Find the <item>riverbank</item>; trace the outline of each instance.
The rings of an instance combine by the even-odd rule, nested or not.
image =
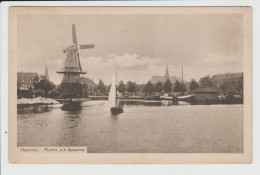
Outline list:
[[[45,105],[58,104],[61,103],[53,99],[49,98],[39,97],[35,97],[37,98],[25,98],[17,99],[17,105]]]
[[[35,97],[37,98],[25,98],[17,99],[17,113],[18,115],[27,114],[33,114],[37,113],[48,112],[51,108],[60,107],[62,106],[58,105],[61,103],[53,99],[40,97]]]
[[[187,106],[187,104],[192,105],[212,105],[217,104],[221,105],[226,104],[243,104],[243,99],[231,96],[223,98],[216,98],[212,99],[204,98],[195,98],[195,96],[190,95],[188,96],[180,96],[175,98],[171,97],[157,96],[151,96],[145,97],[137,96],[123,97],[119,97],[118,100],[120,105],[127,105],[160,106],[164,106],[181,105],[183,101]],[[26,98],[18,99],[17,102],[17,110],[18,114],[29,113],[39,113],[48,111],[50,108],[57,107],[61,107],[64,102],[62,99],[55,99],[48,98],[39,97],[35,98]],[[81,99],[82,102],[93,101],[104,101],[108,100],[108,96],[90,96],[89,98]]]
[[[184,96],[179,96],[175,97],[169,96],[145,96],[147,97],[139,96],[138,96],[118,97],[118,100],[123,104],[141,105],[144,104],[151,104],[160,105],[162,100],[163,101],[171,101],[173,105],[178,105],[179,102],[187,102],[191,104],[192,105],[202,105],[221,104],[243,104],[243,99],[241,96],[233,95],[219,96],[214,98],[204,97],[206,98],[197,97],[194,95],[186,95]],[[108,96],[89,96],[90,101],[91,100],[108,100]],[[152,102],[157,102],[155,103]]]

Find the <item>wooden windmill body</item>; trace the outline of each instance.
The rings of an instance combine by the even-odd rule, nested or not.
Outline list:
[[[66,54],[66,58],[64,66],[61,71],[56,72],[63,75],[61,86],[61,90],[62,98],[81,98],[82,96],[82,85],[80,81],[80,77],[82,74],[86,74],[86,72],[82,71],[78,49],[83,49],[94,48],[93,44],[82,45],[78,45],[77,43],[76,28],[74,23],[72,26],[72,35],[73,45],[68,46],[67,48],[62,51]]]

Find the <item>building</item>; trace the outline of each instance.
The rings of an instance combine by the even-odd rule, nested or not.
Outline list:
[[[39,81],[38,77],[38,73],[28,72],[17,72],[17,97],[20,98],[32,98],[33,96],[34,84]]]
[[[83,83],[83,96],[95,95],[95,93],[97,90],[97,86],[94,82],[94,81],[88,78],[84,77],[80,77],[80,82]]]
[[[192,94],[195,95],[195,99],[197,104],[208,104],[217,103],[218,99],[218,88],[215,88],[217,87],[211,85],[210,78],[208,77],[203,77],[205,78],[201,78],[200,81],[201,86],[198,88],[192,91]]]
[[[169,73],[168,67],[167,65],[166,70],[165,76],[153,76],[151,80],[150,81],[154,84],[158,83],[156,82],[160,82],[164,83],[168,78],[172,83],[174,83],[177,81],[175,80],[179,80],[180,82],[181,78],[178,78],[174,76],[170,76]]]
[[[32,89],[35,87],[33,86],[35,82],[38,82],[38,73],[30,72],[18,72],[17,75],[17,89],[22,90],[29,90],[30,88]]]
[[[213,85],[218,88],[220,94],[238,94],[242,95],[243,93],[243,73],[241,72],[237,73],[233,73],[227,72],[229,73],[214,75],[211,78],[211,80]]]

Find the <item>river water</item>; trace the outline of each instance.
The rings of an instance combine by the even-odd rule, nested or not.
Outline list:
[[[61,108],[51,108],[48,112],[40,113],[18,115],[18,146],[42,147],[43,146],[83,146],[87,146],[89,153],[187,153],[226,153],[243,152],[243,105],[190,105],[168,106],[147,106],[133,105],[124,106],[124,112],[116,116],[111,116],[107,101],[89,101],[84,103],[82,110],[76,112],[62,111]]]

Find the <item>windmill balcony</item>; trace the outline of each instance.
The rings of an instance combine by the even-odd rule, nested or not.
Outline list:
[[[87,74],[87,72],[85,72],[81,71],[78,67],[65,67],[67,68],[62,68],[62,70],[61,71],[57,71],[57,73],[65,74],[68,73],[72,73],[83,74]]]

